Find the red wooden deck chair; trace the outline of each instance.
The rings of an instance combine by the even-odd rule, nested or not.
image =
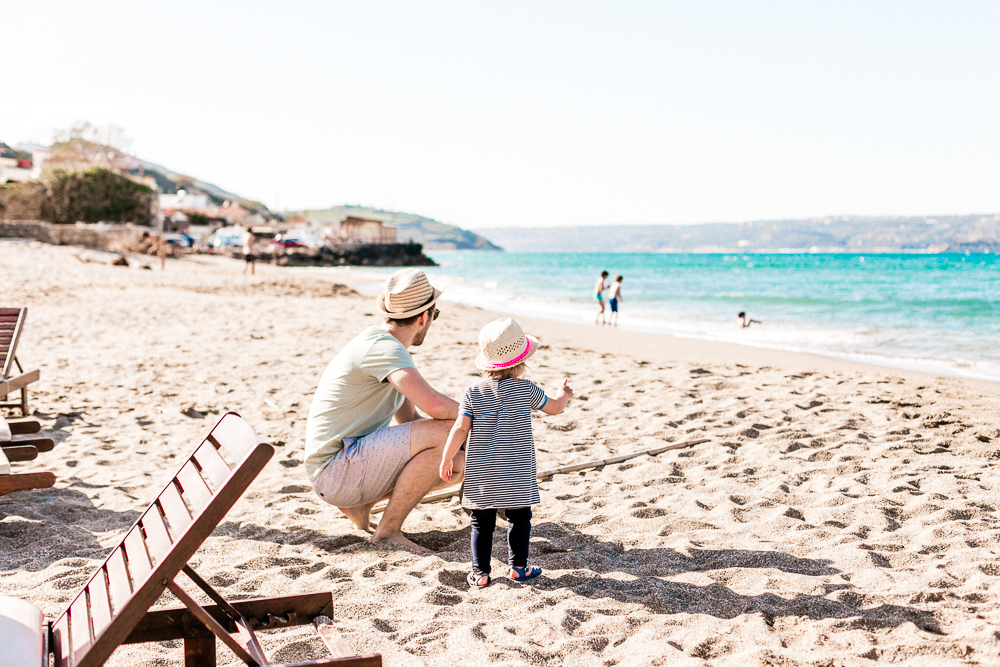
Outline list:
[[[25,372],[15,355],[18,341],[22,331],[28,308],[0,308],[0,399],[4,399],[10,394],[20,390],[21,394],[21,401],[0,401],[0,407],[20,407],[23,416],[28,416],[28,394],[27,385],[38,380],[40,376],[39,370],[35,369]],[[15,365],[17,370],[15,375]]]
[[[381,656],[353,656],[328,621],[332,614],[332,593],[326,592],[228,603],[186,563],[273,456],[273,446],[260,442],[254,430],[235,413],[228,413],[217,424],[124,537],[59,618],[47,623],[39,610],[25,601],[0,597],[0,636],[4,648],[0,653],[0,665],[18,667],[48,667],[51,653],[54,667],[95,667],[102,666],[120,644],[183,639],[186,667],[210,667],[216,664],[215,641],[220,640],[249,666],[269,664],[253,629],[268,629],[313,623],[335,657],[300,664],[312,667],[350,665],[358,667],[381,666]],[[181,571],[216,604],[202,607],[174,581]],[[149,610],[166,588],[185,606],[167,609]],[[240,633],[239,642],[229,633]]]

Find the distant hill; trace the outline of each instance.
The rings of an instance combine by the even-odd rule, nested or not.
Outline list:
[[[298,216],[324,223],[337,223],[349,216],[356,216],[379,220],[397,227],[397,237],[399,241],[411,240],[424,246],[424,250],[490,250],[497,251],[502,249],[481,236],[469,231],[414,214],[389,211],[368,207],[345,205],[332,207],[328,209],[295,211],[287,213],[285,217]]]
[[[498,228],[478,230],[479,234],[510,251],[589,252],[752,252],[775,251],[836,252],[1000,252],[1000,215],[970,215],[964,216],[908,217],[835,217],[800,220],[764,221],[741,223],[711,223],[695,225],[638,225],[536,228]]]
[[[240,205],[252,212],[258,212],[270,217],[270,211],[263,203],[249,199],[225,190],[213,184],[181,174],[155,163],[135,157],[134,162],[135,166],[129,173],[152,176],[164,194],[173,194],[179,189],[196,190],[207,194],[216,205],[221,205],[227,200],[240,203]],[[30,159],[34,150],[48,148],[40,144],[20,144],[15,150],[0,141],[0,156],[20,157]]]
[[[179,189],[198,190],[209,195],[216,205],[222,205],[227,200],[240,203],[240,205],[252,212],[266,214],[270,213],[266,206],[260,202],[248,199],[227,191],[213,184],[186,176],[168,169],[160,165],[139,159],[145,174],[153,176],[163,193],[173,194]]]

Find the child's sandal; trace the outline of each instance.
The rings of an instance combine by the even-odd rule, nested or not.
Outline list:
[[[541,567],[528,565],[522,568],[511,566],[511,571],[509,575],[510,579],[514,581],[521,582],[533,579],[539,576],[543,572]]]
[[[491,582],[489,575],[475,572],[470,572],[467,576],[467,582],[470,588],[477,590],[481,590],[489,586]]]

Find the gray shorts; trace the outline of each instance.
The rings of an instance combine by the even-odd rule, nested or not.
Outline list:
[[[373,502],[388,494],[393,488],[400,473],[410,458],[410,423],[384,428],[361,438],[345,438],[343,449],[329,462],[312,484],[315,491],[327,502],[338,507],[353,507]]]

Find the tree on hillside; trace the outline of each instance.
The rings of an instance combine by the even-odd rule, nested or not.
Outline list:
[[[97,165],[107,168],[129,170],[137,161],[127,152],[132,143],[122,127],[114,125],[99,127],[83,120],[67,130],[55,131],[53,143],[50,149],[53,153],[49,161],[64,168],[82,165]]]

